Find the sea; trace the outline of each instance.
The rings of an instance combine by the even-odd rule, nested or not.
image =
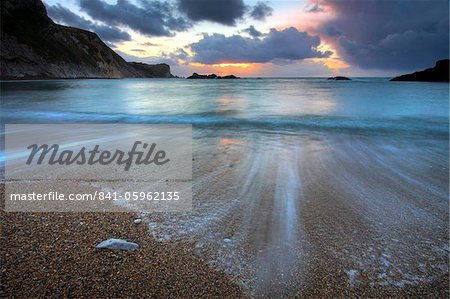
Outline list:
[[[5,122],[19,119],[28,122],[62,122],[168,124],[191,124],[195,127],[218,127],[233,130],[267,131],[281,133],[288,131],[343,131],[351,133],[370,134],[426,135],[445,137],[448,133],[449,84],[412,82],[391,82],[386,78],[355,78],[351,81],[334,81],[321,78],[301,78],[294,79],[191,80],[177,79],[73,80],[1,82],[2,117]]]

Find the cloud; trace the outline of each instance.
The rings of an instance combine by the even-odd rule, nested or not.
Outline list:
[[[316,36],[312,36],[305,32],[300,32],[295,28],[291,27],[280,31],[273,29],[262,39],[245,38],[239,35],[227,36],[220,34],[205,35],[200,41],[191,45],[191,50],[195,53],[192,60],[196,62],[207,64],[215,64],[227,62],[242,63],[247,63],[286,62],[316,57],[318,58],[331,56],[331,51],[322,52],[316,49],[320,43],[320,38]]]
[[[328,26],[324,29],[324,33],[328,36],[329,36],[333,37],[342,35],[342,32],[339,30],[334,26]]]
[[[308,12],[314,13],[323,12],[324,10],[320,7],[318,3],[311,3],[307,5],[306,4],[305,10]]]
[[[114,26],[102,25],[97,24],[78,15],[67,9],[58,4],[51,6],[47,6],[47,11],[50,17],[55,21],[70,26],[87,30],[92,31],[98,34],[102,40],[112,43],[122,41],[127,41],[131,40],[131,36],[127,33]]]
[[[162,51],[161,56],[168,60],[170,60],[173,62],[172,65],[177,65],[181,63],[184,64],[189,64],[189,55],[185,50],[181,48],[177,48],[175,51],[167,53]]]
[[[271,16],[273,12],[273,8],[269,6],[268,5],[266,2],[258,2],[253,8],[251,12],[250,11],[250,16],[256,20],[260,20],[262,21],[266,19],[266,17]]]
[[[334,13],[333,20],[326,21],[320,25],[322,33],[330,38],[326,41],[333,44],[339,53],[347,62],[365,69],[415,70],[434,65],[436,60],[449,57],[449,0],[421,1],[423,0],[411,1],[402,0],[390,1],[367,0],[363,1],[339,0],[324,0],[319,3]]]
[[[247,28],[242,30],[241,32],[244,32],[255,38],[257,37],[261,37],[263,34],[259,31],[252,25]]]
[[[169,2],[153,1],[146,1],[142,0],[138,1],[139,6],[134,4],[127,0],[118,0],[116,4],[109,4],[101,0],[79,0],[80,7],[84,11],[92,18],[106,23],[121,26],[126,26],[144,35],[157,36],[173,36],[174,32],[185,31],[193,25],[182,17],[175,15],[176,8]]]
[[[157,44],[149,42],[143,42],[145,43],[140,43],[140,45],[144,46],[155,47],[162,46],[159,44]]]
[[[120,55],[123,59],[129,62],[140,62],[148,64],[156,64],[165,63],[171,66],[173,66],[177,65],[177,62],[163,55],[153,56],[138,57],[133,55],[132,54],[123,52],[117,49],[116,48],[115,52]]]
[[[237,20],[241,19],[244,15],[246,11],[246,7],[243,0],[178,0],[178,7],[181,12],[185,13],[190,20],[195,21],[209,21],[219,23],[224,25],[233,26],[235,25]]]

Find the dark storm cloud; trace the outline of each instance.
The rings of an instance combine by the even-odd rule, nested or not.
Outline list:
[[[296,29],[292,27],[281,31],[273,29],[262,39],[246,38],[239,35],[235,35],[228,37],[221,34],[204,35],[203,39],[198,42],[191,45],[191,49],[195,54],[192,61],[208,64],[214,64],[226,62],[244,63],[245,62],[264,63],[274,61],[291,61],[317,57],[326,57],[332,54],[330,51],[322,52],[317,50],[317,47],[320,43],[320,38],[316,36],[312,36],[305,32],[300,32]]]
[[[98,34],[102,40],[109,42],[127,41],[131,39],[130,35],[116,27],[96,24],[82,17],[63,7],[59,4],[47,7],[47,11],[50,17],[55,21],[70,26],[87,30],[92,31]]]
[[[185,13],[188,17],[190,19],[194,21],[209,21],[219,23],[225,25],[234,26],[237,20],[241,19],[244,15],[246,11],[246,7],[244,4],[243,0],[178,0],[178,6],[180,11]]]
[[[333,37],[342,35],[342,32],[339,30],[334,26],[328,26],[324,29],[324,33],[328,36],[329,36]]]
[[[163,52],[161,53],[164,58],[173,62],[172,63],[171,65],[177,65],[181,63],[181,62],[184,64],[189,64],[188,58],[189,60],[189,55],[184,49],[180,48],[179,48],[174,51],[169,53]]]
[[[186,30],[192,26],[186,19],[175,15],[176,8],[169,2],[155,1],[146,1],[142,0],[138,1],[138,6],[127,0],[118,0],[116,4],[109,4],[101,0],[80,0],[79,3],[82,10],[89,14],[92,18],[109,24],[120,25],[124,25],[145,35],[156,36],[173,36],[174,32]]]
[[[251,17],[255,19],[256,20],[264,20],[273,13],[273,8],[268,5],[267,3],[263,2],[258,2],[253,8],[250,13]]]
[[[256,28],[252,25],[247,28],[242,30],[242,32],[244,32],[248,34],[253,37],[259,37],[263,35],[261,32],[256,29],[254,29]]]
[[[367,0],[363,1],[341,0],[322,0],[320,5],[335,12],[335,18],[322,25],[322,31],[329,36],[333,36],[334,43],[342,57],[347,61],[363,68],[410,70],[418,69],[433,65],[436,60],[449,57],[449,0],[441,0],[425,1],[419,0],[413,1],[403,0],[387,1]],[[332,33],[329,28],[334,28]]]

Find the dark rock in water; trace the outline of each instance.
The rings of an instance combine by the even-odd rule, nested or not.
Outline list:
[[[186,78],[189,79],[207,79],[207,76],[205,75],[199,75],[198,73],[194,73],[190,76]]]
[[[218,79],[237,79],[239,78],[234,75],[228,75],[226,76],[220,77],[219,75]]]
[[[201,75],[197,73],[194,73],[190,76],[186,78],[188,79],[215,79],[219,77],[215,74],[203,75]]]
[[[135,67],[127,62],[104,43],[95,33],[80,29],[55,24],[48,16],[44,4],[39,0],[1,0],[0,52],[0,79],[41,79],[64,78],[107,78],[146,77],[152,67],[156,69],[152,76],[160,73],[167,77],[167,70],[165,66],[164,72],[160,72],[161,67],[147,66],[144,71],[142,66]]]
[[[338,76],[334,77],[329,77],[328,80],[351,80],[350,78],[342,76]]]
[[[393,78],[389,81],[412,81],[435,82],[449,82],[449,59],[443,59],[445,60],[440,60],[436,62],[435,66],[433,68],[429,68],[425,70],[403,75]]]
[[[197,73],[194,73],[190,76],[186,78],[189,79],[236,79],[240,78],[233,75],[229,75],[221,77],[222,76],[217,76],[216,74],[202,75],[201,75]]]

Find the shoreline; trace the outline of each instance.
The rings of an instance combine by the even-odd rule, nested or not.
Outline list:
[[[443,184],[447,171],[444,165],[448,151],[437,145],[433,146],[435,152],[426,159],[422,147],[403,141],[379,138],[362,138],[355,136],[289,136],[274,136],[264,142],[249,143],[229,136],[223,143],[214,144],[215,139],[201,139],[194,149],[194,181],[196,193],[192,212],[177,214],[148,214],[139,225],[133,224],[136,213],[1,213],[2,237],[2,297],[94,297],[98,296],[131,297],[254,297],[375,298],[398,297],[446,298],[449,294],[448,285],[448,211],[445,207],[444,196],[448,190]],[[141,248],[133,252],[97,251],[95,245],[109,238],[120,238],[140,244]],[[398,148],[404,150],[401,160],[397,154]]]
[[[198,123],[193,132],[193,210],[185,213],[147,214],[140,225],[132,224],[136,214],[54,213],[1,213],[3,281],[7,282],[3,297],[36,295],[42,297],[85,297],[105,294],[117,297],[131,297],[141,293],[150,297],[283,297],[316,297],[325,298],[348,297],[448,297],[448,252],[448,127],[446,114],[448,90],[436,85],[408,92],[409,97],[390,97],[405,90],[401,85],[382,83],[377,97],[387,100],[372,106],[372,99],[355,95],[353,87],[339,86],[340,92],[329,86],[337,83],[298,82],[306,88],[299,91],[297,82],[274,80],[269,90],[255,88],[252,80],[210,93],[176,81],[128,81],[117,81],[80,84],[51,84],[62,88],[47,90],[44,84],[32,83],[43,99],[38,101],[29,93],[12,91],[5,99],[7,106],[5,112],[11,120],[76,122],[93,121],[93,114],[103,110],[96,120],[115,122],[149,121],[135,112],[158,114],[160,102],[165,102],[164,110],[174,113],[171,119]],[[122,238],[140,245],[141,249],[134,252],[95,251],[95,245],[110,238]],[[329,125],[331,129],[315,130],[291,123],[291,119],[311,119],[321,125]],[[37,186],[48,191],[54,189],[56,181],[43,181]],[[82,140],[92,132],[77,128],[75,138]],[[124,110],[121,105],[124,92],[133,101],[125,102],[134,109]],[[230,119],[255,119],[238,127]],[[373,94],[369,85],[359,84],[362,94]],[[101,188],[106,184],[86,182],[89,188]],[[351,131],[332,128],[350,123]],[[175,94],[186,94],[169,102],[165,100]],[[346,122],[339,121],[343,111],[347,111]],[[383,126],[371,129],[372,120]],[[422,98],[429,98],[434,105],[423,103]],[[91,177],[97,172],[93,169],[86,172]],[[149,96],[153,91],[161,96],[156,98]],[[391,122],[400,113],[402,120]],[[270,112],[277,122],[265,116]],[[430,115],[419,114],[426,109]],[[75,187],[69,181],[65,187]],[[385,126],[390,132],[380,131]]]
[[[63,78],[58,77],[52,78],[38,78],[34,77],[12,78],[0,78],[0,82],[11,82],[42,81],[56,81],[79,80],[117,80],[136,79],[140,80],[145,79],[187,79],[187,77],[174,76],[176,77],[140,77],[128,77],[116,78],[112,77],[108,78],[104,77],[85,77]],[[257,76],[253,77],[239,77],[239,79],[248,79],[255,80],[272,79],[281,80],[285,79],[289,80],[290,79],[321,79],[328,80],[329,77],[325,76],[311,77],[266,77]],[[387,76],[360,76],[358,77],[351,77],[353,81],[353,79],[387,79],[388,81],[393,77]],[[416,81],[402,81],[405,82],[411,82],[434,83],[449,83],[447,82],[438,82]],[[192,80],[208,80],[206,79],[189,79]]]

